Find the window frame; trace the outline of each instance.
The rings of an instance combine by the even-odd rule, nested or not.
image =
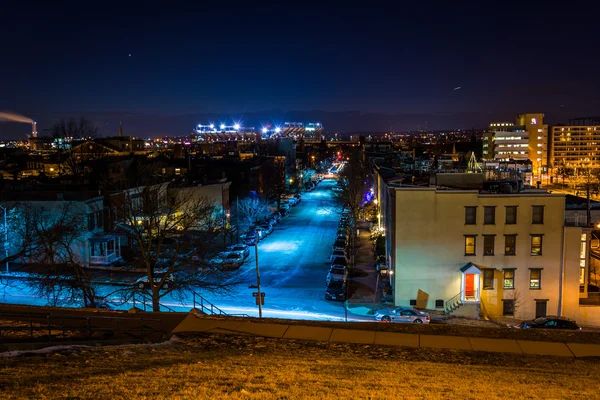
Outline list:
[[[495,274],[494,273],[494,269],[484,269],[482,270],[483,280],[483,290],[494,290],[494,278]],[[491,277],[485,275],[490,274],[491,272]]]
[[[467,256],[476,256],[476,241],[477,235],[464,235],[464,255]],[[474,239],[473,240],[473,253],[468,253],[467,250],[467,240],[470,238]]]
[[[542,269],[540,268],[530,268],[529,273],[530,277],[529,278],[530,283],[529,284],[529,289],[532,290],[541,290],[542,274]],[[538,277],[536,278],[532,277],[534,272],[538,272]],[[537,286],[532,286],[532,284],[536,279],[537,281]]]
[[[494,256],[495,250],[495,236],[497,235],[483,235],[483,256]],[[491,239],[491,253],[487,253],[486,250],[486,241],[488,238]]]
[[[476,225],[477,223],[477,206],[465,206],[465,225]],[[470,222],[469,216],[468,213],[471,210],[473,210],[473,214],[472,219],[473,217],[473,222]]]
[[[530,255],[533,256],[539,256],[543,255],[543,234],[531,234],[530,237]],[[534,238],[538,238],[540,239],[539,246],[539,252],[535,253],[534,252]]]
[[[496,206],[484,206],[484,225],[495,225],[496,217]],[[491,221],[492,222],[488,221],[488,211],[491,210]]]
[[[532,205],[532,216],[531,223],[534,224],[544,224],[544,206],[542,205]],[[536,220],[536,214],[535,210],[541,210],[541,217],[539,221]]]
[[[506,315],[510,316],[514,316],[515,309],[514,304],[515,304],[515,300],[513,299],[502,299],[503,305],[503,316],[507,316]],[[507,305],[509,304],[511,305],[508,312],[507,311]]]
[[[505,224],[508,225],[516,225],[517,223],[518,218],[517,217],[518,210],[518,206],[505,206]],[[509,209],[514,210],[514,222],[509,221],[509,215],[508,211]]]
[[[514,290],[515,288],[515,274],[516,270],[514,269],[504,269],[503,272],[503,289],[506,290]],[[512,277],[507,277],[507,272],[510,272],[512,275]],[[511,281],[511,285],[509,287],[506,283],[507,281]]]
[[[506,234],[504,235],[505,239],[504,250],[504,255],[513,256],[517,255],[516,254],[517,235],[515,234]],[[507,252],[507,238],[510,237],[514,238],[514,242],[512,248],[512,252]]]

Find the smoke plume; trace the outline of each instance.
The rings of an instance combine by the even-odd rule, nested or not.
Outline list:
[[[4,112],[0,111],[0,122],[16,122],[31,123],[34,121],[33,120],[27,117],[11,112]]]

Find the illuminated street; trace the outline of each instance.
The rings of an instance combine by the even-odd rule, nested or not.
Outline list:
[[[259,244],[259,262],[261,278],[261,291],[265,293],[264,317],[327,320],[344,320],[345,316],[342,302],[326,301],[324,297],[325,287],[325,280],[329,265],[329,257],[339,219],[339,210],[330,188],[337,182],[332,179],[326,179],[319,184],[315,190],[302,194],[302,201],[291,209],[290,214],[282,219],[271,234]],[[202,292],[204,297],[227,313],[258,316],[258,308],[248,286],[256,284],[254,249],[252,247],[250,255],[239,271],[230,273],[243,279],[244,283],[233,289],[231,293],[223,295],[214,295]],[[26,282],[13,279],[0,295],[3,302],[39,305],[46,305],[46,300],[29,295],[23,288]],[[166,296],[160,303],[178,311],[189,310],[192,306],[192,301],[182,303]],[[100,294],[105,295],[118,288],[103,284],[99,289]],[[130,303],[117,308],[126,309],[134,305]],[[353,320],[361,320],[360,317],[348,316]]]

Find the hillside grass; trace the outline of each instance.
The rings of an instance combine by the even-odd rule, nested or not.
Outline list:
[[[2,399],[58,398],[105,399],[327,399],[348,398],[352,399],[445,398],[485,399],[506,398],[598,398],[600,386],[600,359],[579,359],[377,346],[259,338],[255,337],[201,334],[182,338],[164,344],[77,348],[56,353],[21,355],[13,357],[0,357],[0,391]]]

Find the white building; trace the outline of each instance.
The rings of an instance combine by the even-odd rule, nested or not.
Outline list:
[[[545,315],[567,315],[586,325],[600,325],[600,306],[591,311],[580,304],[579,298],[588,294],[580,292],[580,276],[585,276],[588,262],[591,229],[580,227],[567,227],[565,223],[565,196],[534,190],[511,193],[488,193],[478,190],[456,190],[431,187],[413,187],[388,185],[376,171],[377,193],[381,203],[382,222],[386,231],[388,265],[393,274],[393,290],[396,305],[412,305],[422,308],[443,310],[448,313],[475,317],[482,316],[513,316],[519,319],[529,319]]]

